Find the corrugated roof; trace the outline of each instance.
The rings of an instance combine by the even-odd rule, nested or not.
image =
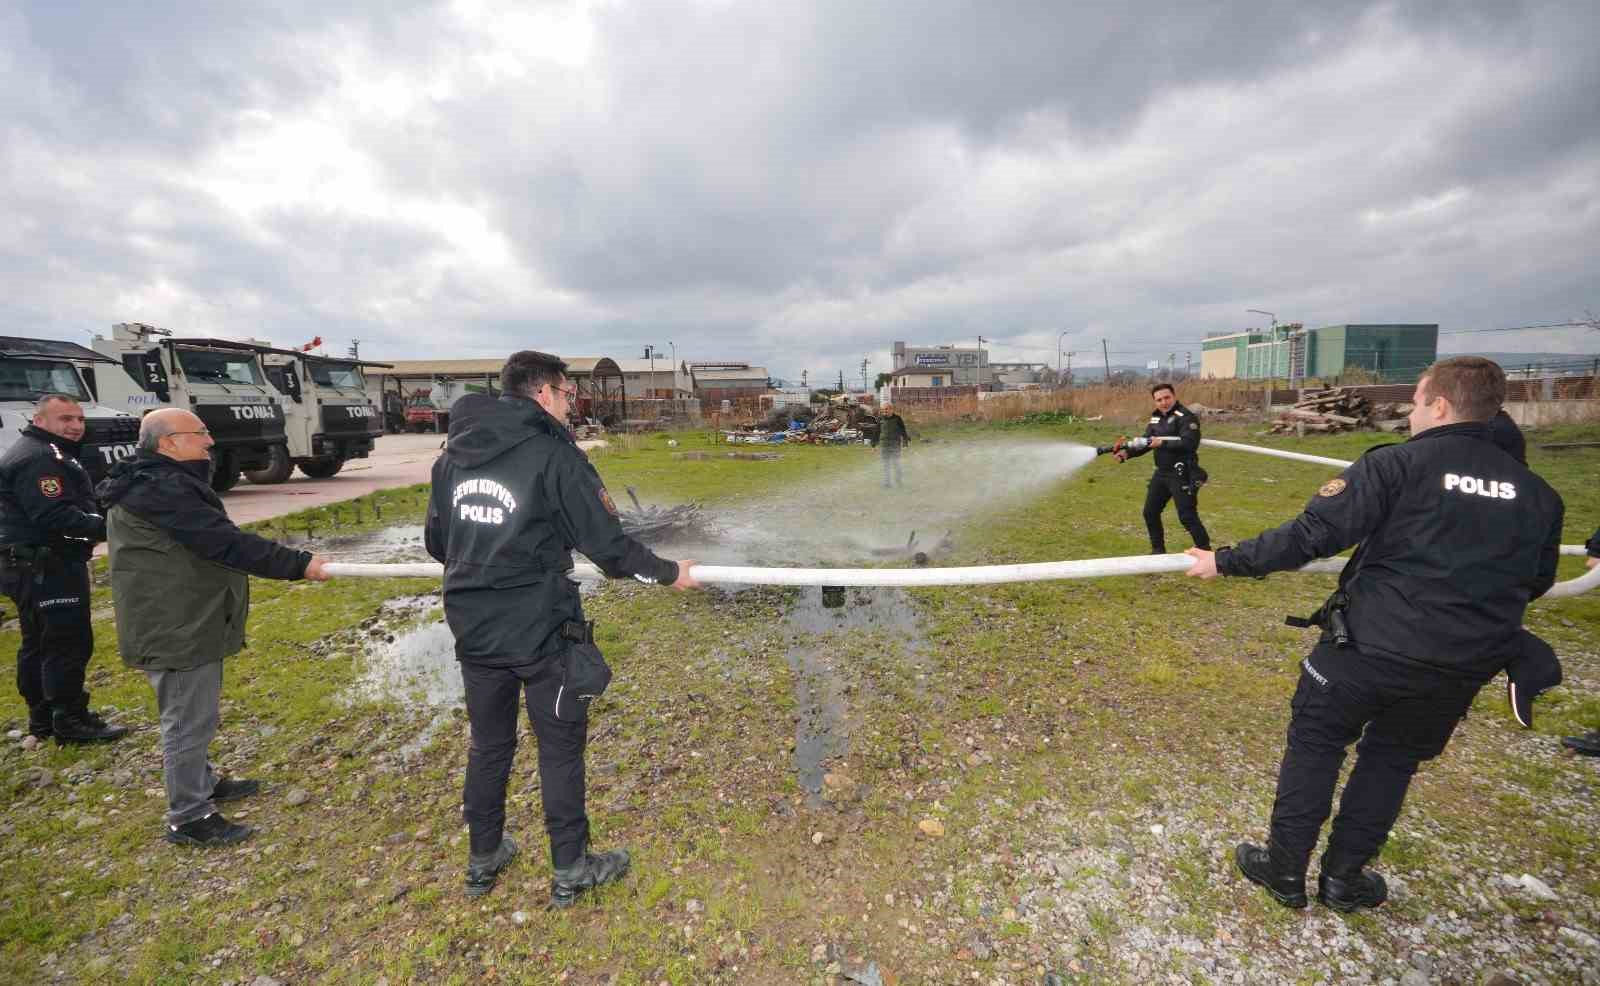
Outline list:
[[[438,375],[499,374],[505,363],[505,358],[492,359],[414,360],[392,360],[392,368],[379,375],[401,377]]]
[[[747,369],[731,370],[713,370],[695,369],[694,374],[697,381],[761,380],[765,381],[769,375],[765,367],[751,367]]]
[[[652,372],[652,366],[651,361],[643,359],[619,359],[614,361],[621,370],[626,373],[647,373]],[[660,374],[673,371],[673,365],[670,359],[658,359],[654,360],[653,371]]]
[[[505,358],[484,359],[406,360],[392,360],[393,369],[384,372],[380,375],[398,377],[410,377],[444,375],[498,375],[504,367]],[[596,366],[602,362],[611,363],[608,357],[564,357],[570,373],[579,375],[592,374]]]

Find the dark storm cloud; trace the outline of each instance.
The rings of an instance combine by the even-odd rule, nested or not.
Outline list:
[[[633,351],[672,340],[690,358],[748,358],[784,373],[885,360],[889,340],[996,339],[996,356],[1052,360],[1061,329],[1069,347],[1159,348],[1251,322],[1246,307],[1281,311],[1285,321],[1419,320],[1474,326],[1560,319],[1600,305],[1584,269],[1600,225],[1600,68],[1589,50],[1600,29],[1595,3],[1034,3],[600,4],[588,12],[588,40],[558,33],[565,4],[340,4],[273,4],[26,4],[1,20],[6,206],[14,231],[0,235],[0,312],[63,331],[129,318],[182,320],[282,340],[345,333],[380,355],[478,353],[550,338],[563,352]]]

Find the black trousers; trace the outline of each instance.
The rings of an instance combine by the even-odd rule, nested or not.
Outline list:
[[[1186,492],[1183,487],[1183,479],[1176,474],[1156,472],[1150,480],[1143,512],[1153,552],[1166,553],[1164,531],[1161,515],[1169,500],[1175,503],[1179,521],[1189,533],[1196,547],[1210,549],[1209,535],[1199,517],[1197,493]]]
[[[1322,860],[1323,871],[1346,872],[1356,870],[1377,855],[1399,815],[1408,786],[1420,763],[1440,755],[1482,684],[1321,642],[1304,661],[1295,695],[1271,822],[1271,851],[1280,868],[1304,873],[1330,809],[1334,789],[1348,746],[1357,740],[1357,760],[1346,783]]]
[[[588,843],[589,830],[585,807],[585,761],[587,721],[569,722],[555,718],[554,707],[561,680],[560,656],[556,655],[515,667],[491,667],[461,662],[471,737],[464,789],[464,817],[469,827],[471,852],[484,854],[498,848],[504,831],[506,790],[517,742],[519,697],[524,699],[538,744],[538,765],[546,829],[550,839],[552,862],[557,868],[571,865],[581,857]]]
[[[87,562],[55,557],[32,563],[6,562],[0,573],[0,588],[17,606],[22,641],[17,654],[17,689],[36,716],[50,709],[66,711],[85,707],[88,697],[84,689],[86,670],[94,645],[90,616],[90,586]]]

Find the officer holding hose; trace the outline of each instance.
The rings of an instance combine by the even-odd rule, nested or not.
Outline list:
[[[1209,535],[1198,514],[1198,493],[1206,478],[1198,463],[1198,450],[1201,438],[1200,422],[1195,413],[1178,402],[1173,385],[1159,382],[1151,388],[1154,407],[1144,434],[1147,443],[1117,447],[1113,453],[1120,463],[1154,450],[1156,467],[1148,486],[1143,512],[1153,554],[1166,554],[1162,514],[1169,500],[1175,503],[1178,516],[1197,548],[1210,549]]]
[[[585,620],[576,584],[568,579],[574,548],[587,556],[608,576],[685,589],[699,586],[689,573],[694,562],[665,560],[623,533],[613,500],[565,424],[576,391],[561,360],[541,352],[514,352],[502,369],[500,398],[469,394],[453,404],[447,448],[435,463],[424,537],[429,554],[444,565],[443,601],[462,674],[472,735],[462,802],[471,840],[466,879],[467,895],[487,894],[519,848],[504,831],[506,787],[516,746],[519,698],[524,698],[538,743],[540,787],[553,864],[552,905],[568,907],[580,893],[622,878],[631,862],[625,850],[591,853],[585,802],[585,764],[589,702],[608,684],[611,674],[593,640],[593,624]]]
[[[1434,363],[1417,384],[1408,442],[1371,449],[1341,475],[1322,486],[1299,517],[1218,553],[1193,548],[1192,577],[1255,576],[1293,569],[1359,544],[1332,598],[1307,622],[1322,626],[1322,638],[1305,661],[1294,697],[1267,847],[1240,843],[1234,856],[1241,872],[1287,907],[1306,907],[1305,877],[1349,744],[1360,741],[1322,859],[1317,898],[1340,912],[1378,906],[1388,898],[1384,879],[1364,867],[1376,856],[1398,816],[1409,784],[1420,763],[1440,755],[1480,688],[1523,648],[1521,625],[1525,608],[1554,584],[1565,505],[1550,486],[1492,442],[1486,425],[1505,397],[1505,377],[1499,365],[1480,357],[1455,357]]]

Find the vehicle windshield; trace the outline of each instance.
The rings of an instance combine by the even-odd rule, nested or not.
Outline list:
[[[59,393],[81,401],[89,399],[75,366],[69,362],[23,359],[0,359],[0,400],[15,401],[35,401],[45,394]]]
[[[263,381],[252,353],[238,353],[218,350],[178,349],[177,354],[180,365],[184,373],[196,381],[261,385]]]
[[[328,363],[308,361],[309,370],[313,381],[319,386],[343,389],[366,390],[366,382],[359,366],[352,364]]]

